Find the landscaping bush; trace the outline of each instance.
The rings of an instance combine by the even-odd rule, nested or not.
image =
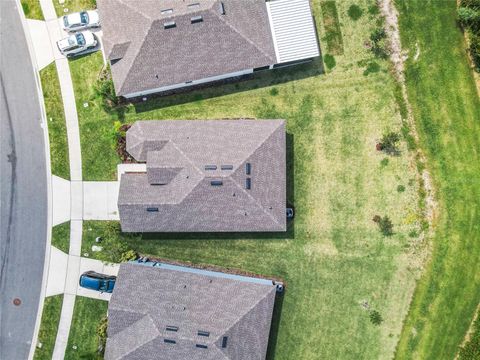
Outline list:
[[[400,136],[398,133],[394,132],[390,132],[385,134],[384,134],[382,138],[378,144],[377,145],[377,150],[383,151],[384,152],[389,155],[395,155],[395,156],[400,154],[400,151],[398,147],[398,144],[400,140]]]
[[[372,310],[371,312],[370,310],[369,316],[371,323],[378,326],[379,325],[383,322],[383,319],[381,315],[378,311],[374,310]]]
[[[103,249],[98,253],[97,257],[101,260],[105,262],[112,263],[118,263],[126,261],[136,259],[136,254],[128,245],[124,240],[120,239],[119,235],[120,231],[120,224],[116,222],[109,222],[106,226],[101,238],[102,239],[100,244]]]
[[[476,9],[472,7],[459,7],[457,13],[458,11],[458,17],[460,22],[465,28],[469,28],[474,32],[478,32],[480,29],[480,10]]]
[[[474,65],[474,69],[478,72],[480,72],[480,0],[462,0],[458,9],[458,18],[460,23],[464,29],[466,29],[469,35],[470,44],[468,49]]]
[[[110,69],[107,67],[101,71],[97,80],[94,86],[94,94],[102,99],[102,107],[107,113],[111,113],[118,110],[124,107],[122,103],[121,98],[117,97],[115,91],[114,84],[111,75]]]
[[[358,5],[354,4],[349,7],[348,12],[347,12],[350,18],[355,21],[359,19],[363,14],[363,11]]]
[[[96,334],[97,332],[98,340],[98,352],[103,356],[105,349],[107,337],[108,320],[107,315],[100,320],[100,321],[97,327]]]
[[[399,193],[403,193],[405,190],[405,186],[403,185],[399,185],[397,186],[397,190]]]
[[[333,69],[336,65],[336,61],[333,55],[327,54],[323,57],[324,63],[329,70]]]

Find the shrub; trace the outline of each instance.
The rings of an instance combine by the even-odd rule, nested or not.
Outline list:
[[[336,61],[333,55],[327,54],[323,57],[324,62],[326,66],[329,70],[333,69],[336,65]]]
[[[384,236],[389,236],[393,235],[393,224],[388,216],[384,216],[378,221],[378,225],[381,232]]]
[[[461,347],[458,355],[458,360],[476,360],[480,359],[480,314],[478,314],[476,319],[472,327],[472,331],[470,335],[469,339],[465,345]]]
[[[457,11],[459,20],[463,27],[471,28],[474,31],[478,31],[480,28],[480,11],[475,9],[472,7],[460,7]]]
[[[369,314],[369,316],[371,323],[378,326],[379,325],[383,322],[383,319],[381,315],[378,311],[374,310],[371,310]]]
[[[270,89],[270,95],[273,96],[277,96],[279,94],[279,90],[275,87],[274,87]]]
[[[368,12],[369,14],[374,16],[379,14],[380,12],[380,10],[377,4],[375,4],[370,6],[369,5]]]
[[[397,186],[397,190],[399,193],[403,193],[405,190],[405,186],[403,185],[399,185]]]
[[[386,167],[389,163],[389,159],[387,158],[383,158],[380,162],[381,167]]]
[[[103,233],[101,245],[103,250],[98,253],[98,258],[105,262],[113,263],[117,263],[130,260],[136,258],[136,254],[129,248],[128,244],[124,240],[120,238],[120,227],[119,223],[113,222],[109,222],[105,227],[104,233]],[[135,254],[134,258],[131,257]]]
[[[375,57],[382,59],[387,59],[390,53],[388,49],[388,45],[386,40],[387,36],[385,29],[383,27],[379,27],[372,32],[370,36],[371,45],[370,49],[373,53]]]
[[[368,76],[371,73],[376,73],[380,71],[380,65],[377,63],[373,61],[368,63],[366,68],[363,73],[364,76]]]
[[[385,134],[384,134],[379,143],[379,149],[389,155],[398,155],[400,154],[400,150],[398,148],[398,143],[400,140],[400,136],[398,133],[394,132],[389,132]]]
[[[104,354],[106,343],[107,337],[107,333],[108,319],[105,315],[100,321],[97,327],[96,332],[96,333],[98,337],[98,352],[102,355]]]
[[[478,35],[472,35],[470,39],[471,43],[470,44],[469,50],[475,67],[476,72],[480,72],[480,34],[476,34]]]
[[[350,6],[348,10],[348,14],[351,19],[355,21],[359,19],[363,14],[363,10],[357,5],[354,4]]]
[[[108,67],[103,69],[100,73],[98,78],[94,86],[94,94],[102,99],[102,107],[106,112],[110,112],[121,105],[121,101],[119,97],[116,96],[114,85],[109,68]]]
[[[377,223],[379,223],[381,219],[381,216],[377,215],[375,215],[372,220]]]

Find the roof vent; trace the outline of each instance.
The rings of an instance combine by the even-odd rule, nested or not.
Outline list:
[[[197,16],[191,17],[191,23],[193,24],[203,22],[203,18],[200,14],[200,16]]]
[[[199,8],[200,7],[200,3],[196,2],[198,3],[193,3],[188,5],[188,8],[191,9]]]
[[[228,337],[226,336],[224,336],[222,340],[222,348],[226,348],[227,347]]]
[[[207,345],[201,344],[196,344],[196,347],[199,348],[207,349],[209,347]]]
[[[211,332],[200,330],[199,329],[197,334],[200,336],[209,337],[210,333]]]
[[[166,331],[171,331],[176,332],[178,331],[178,327],[177,326],[173,326],[167,325],[166,327]]]
[[[175,21],[168,21],[170,22],[165,22],[164,25],[164,29],[166,29],[175,28],[176,26],[176,25]]]
[[[245,169],[246,171],[246,175],[251,175],[251,163],[246,163]]]
[[[233,170],[233,165],[221,165],[221,170]]]
[[[176,341],[171,339],[164,339],[164,342],[167,343],[172,344],[176,344]]]
[[[220,2],[219,7],[219,11],[221,15],[225,15],[225,7],[224,2]]]
[[[161,10],[161,15],[165,15],[173,13],[173,9],[171,8],[167,9],[165,9]]]
[[[245,187],[246,189],[250,190],[251,188],[251,178],[246,178]]]
[[[149,207],[145,210],[147,210],[147,212],[157,212],[159,211],[158,207]]]
[[[215,165],[205,165],[205,170],[217,170],[217,166]]]
[[[221,180],[212,180],[211,183],[212,186],[221,186],[223,185],[223,181]]]

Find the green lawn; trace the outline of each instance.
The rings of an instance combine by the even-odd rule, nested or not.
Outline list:
[[[58,295],[45,298],[37,344],[41,344],[41,348],[37,347],[35,351],[34,358],[36,360],[50,360],[52,357],[57,332],[59,323],[63,299],[63,295]]]
[[[40,5],[40,1],[38,0],[21,0],[21,3],[26,19],[44,20],[43,13]]]
[[[57,16],[60,17],[66,14],[83,10],[88,10],[96,8],[96,0],[65,0],[63,4],[60,4],[58,0],[52,0],[54,5]]]
[[[52,230],[52,239],[51,244],[60,250],[67,254],[69,253],[70,235],[70,221],[63,223],[53,227]]]
[[[440,2],[436,1],[403,0],[396,2],[401,14],[400,19],[403,46],[409,50],[406,75],[408,91],[420,137],[437,190],[438,209],[434,232],[431,258],[417,287],[396,353],[398,359],[453,359],[467,331],[480,297],[480,102],[466,57],[464,38],[456,23],[456,4],[454,0]],[[417,61],[413,58],[417,45],[421,52]]]
[[[126,108],[125,114],[108,114],[102,109],[100,100],[93,95],[92,86],[103,64],[99,53],[70,61],[78,109],[82,145],[83,173],[85,180],[108,180],[116,178],[115,121],[132,122],[138,119],[185,119],[250,117],[287,119],[288,145],[288,201],[295,205],[296,217],[287,234],[225,234],[174,234],[127,240],[139,252],[165,258],[236,268],[261,274],[283,277],[287,285],[280,315],[276,320],[270,343],[269,359],[388,359],[392,357],[414,287],[414,279],[422,268],[417,255],[422,214],[418,207],[418,187],[415,181],[414,167],[407,155],[406,144],[402,142],[402,156],[388,158],[374,149],[376,143],[387,130],[400,131],[402,122],[396,97],[396,85],[388,70],[388,63],[375,60],[380,67],[374,72],[365,72],[367,64],[374,60],[363,44],[376,26],[377,18],[366,13],[375,1],[337,1],[337,11],[343,37],[344,55],[336,56],[336,67],[323,75],[321,59],[309,65],[263,73],[252,80],[190,92],[186,94],[161,98]],[[394,222],[394,235],[388,238],[381,235],[372,219],[376,214],[389,216]],[[321,39],[324,26],[319,1],[313,1],[313,8]],[[353,22],[346,12],[353,3],[359,5],[365,15]],[[376,327],[369,321],[369,310],[378,310],[385,321]],[[85,232],[86,244],[90,245],[96,234]],[[405,192],[396,191],[399,185],[405,186]]]
[[[55,63],[52,63],[40,71],[40,74],[48,124],[50,148],[51,167],[52,173],[65,179],[69,179],[70,175],[69,164],[68,145],[66,125],[59,81]]]
[[[74,312],[66,351],[64,359],[68,360],[79,359],[103,359],[97,352],[98,348],[98,339],[96,333],[98,325],[107,312],[108,302],[106,301],[77,296],[75,300]]]

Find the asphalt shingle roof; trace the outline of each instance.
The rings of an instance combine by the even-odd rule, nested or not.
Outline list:
[[[121,178],[118,204],[122,230],[126,232],[207,232],[286,231],[286,163],[285,120],[162,120],[162,121],[137,121],[127,132],[127,151],[138,161],[147,163],[147,173],[125,173]],[[250,188],[246,187],[250,180]]]
[[[217,277],[132,264],[121,264],[113,295],[109,303],[108,316],[108,335],[105,356],[106,360],[132,359],[143,360],[158,358],[175,360],[196,359],[218,360],[223,359],[248,360],[265,359],[275,296],[275,286],[271,286]],[[207,332],[208,336],[199,335],[199,331]],[[177,331],[169,331],[166,327],[172,328]],[[224,337],[228,337],[223,348]]]
[[[265,0],[187,0],[183,1],[171,0],[98,0],[97,5],[101,16],[105,54],[107,58],[113,60],[121,58],[110,65],[117,94],[122,95],[205,78],[269,65],[277,63]],[[165,23],[175,21],[175,28],[165,28]],[[192,18],[201,16],[203,21],[192,24]],[[225,14],[220,13],[222,2]]]

